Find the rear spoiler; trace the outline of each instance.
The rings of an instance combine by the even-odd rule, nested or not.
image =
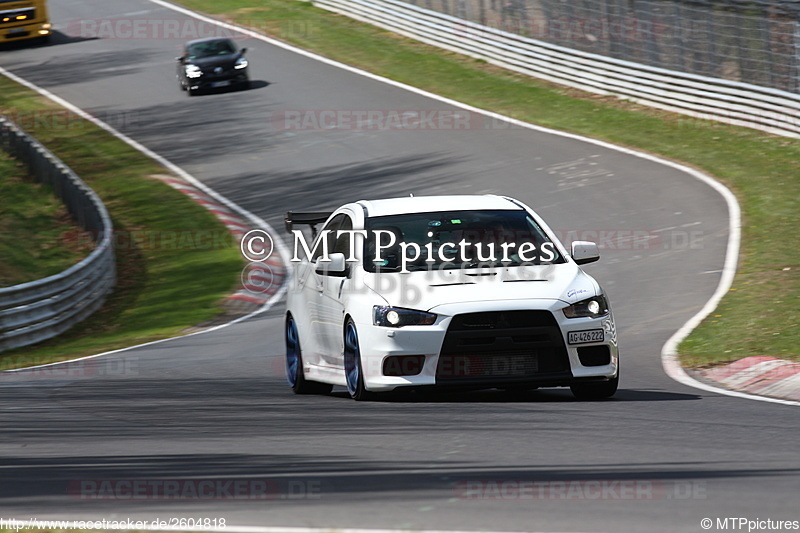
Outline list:
[[[315,237],[317,232],[316,225],[323,223],[331,216],[332,212],[294,212],[290,211],[286,213],[285,222],[285,226],[288,233],[292,233],[293,225],[296,224],[305,224],[311,226],[312,234]]]

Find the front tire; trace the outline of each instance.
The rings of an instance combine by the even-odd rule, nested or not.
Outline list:
[[[362,401],[370,399],[373,395],[366,390],[364,384],[363,371],[361,361],[360,349],[356,327],[352,319],[348,319],[344,331],[344,368],[348,392],[352,398],[358,401]]]
[[[570,386],[573,395],[579,400],[584,400],[593,401],[606,399],[611,397],[617,392],[619,381],[619,374],[608,381],[600,382],[595,382],[577,383]]]
[[[299,336],[293,317],[289,316],[286,321],[286,372],[287,380],[292,389],[295,394],[330,394],[333,385],[306,380],[304,374],[302,357]]]

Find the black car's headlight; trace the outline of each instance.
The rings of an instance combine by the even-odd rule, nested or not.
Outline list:
[[[411,325],[431,325],[435,323],[437,316],[438,315],[422,311],[386,306],[379,306],[375,305],[373,309],[373,322],[375,326],[395,327],[399,327]]]
[[[585,317],[596,318],[604,316],[609,313],[607,299],[602,295],[577,302],[563,309],[564,314],[568,318],[580,318]]]
[[[236,62],[234,66],[235,69],[240,70],[238,69],[243,69],[248,67],[248,60],[243,57],[240,57]]]
[[[196,65],[189,64],[185,66],[185,71],[187,78],[200,78],[203,74],[202,70]]]

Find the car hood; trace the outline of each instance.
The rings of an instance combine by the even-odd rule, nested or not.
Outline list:
[[[436,312],[437,307],[452,304],[464,304],[472,302],[482,302],[538,299],[559,300],[569,304],[598,295],[600,288],[593,278],[586,274],[574,263],[558,265],[487,269],[452,270],[425,272],[367,274],[365,284],[393,306]]]
[[[221,67],[228,69],[232,68],[241,55],[237,53],[238,54],[231,54],[188,60],[186,64],[192,64],[204,69],[208,68]]]

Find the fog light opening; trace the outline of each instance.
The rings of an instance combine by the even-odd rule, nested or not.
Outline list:
[[[383,364],[383,375],[388,376],[412,376],[420,374],[424,365],[425,355],[404,355],[402,356],[390,356],[385,358]]]

